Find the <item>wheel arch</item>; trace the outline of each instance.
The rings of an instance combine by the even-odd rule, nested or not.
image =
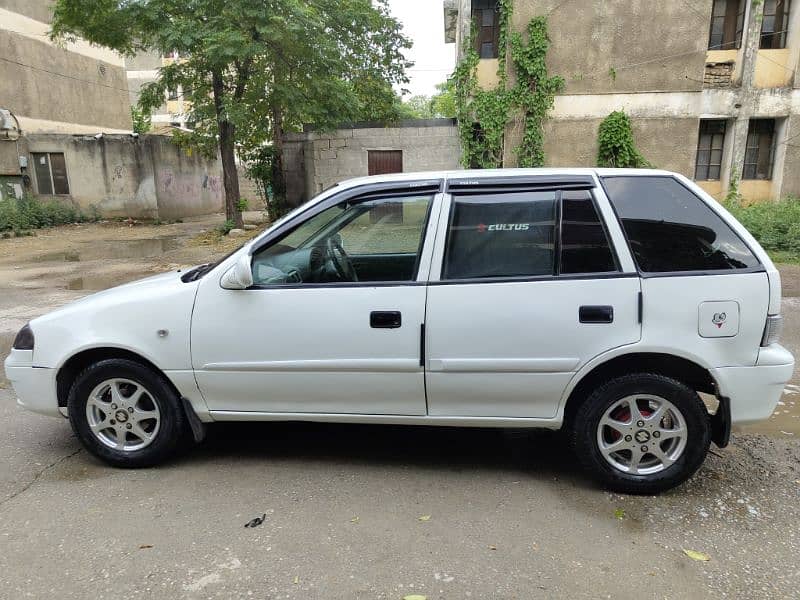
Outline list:
[[[113,359],[124,359],[139,363],[151,369],[163,377],[179,398],[182,396],[178,389],[164,371],[151,361],[140,354],[124,348],[116,347],[95,347],[82,350],[71,356],[59,367],[56,377],[56,387],[58,406],[62,408],[67,406],[67,401],[70,390],[77,376],[86,368],[102,360]]]
[[[569,426],[578,408],[588,397],[592,390],[604,382],[619,376],[636,372],[654,373],[669,377],[681,382],[695,391],[717,395],[717,383],[709,369],[688,358],[664,352],[635,352],[615,356],[592,367],[576,380],[563,405],[563,424]]]

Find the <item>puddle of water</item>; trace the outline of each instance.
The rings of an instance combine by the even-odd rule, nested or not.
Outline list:
[[[100,291],[114,287],[152,275],[154,273],[126,273],[122,274],[107,275],[99,274],[90,274],[69,280],[66,285],[66,289],[76,291],[84,290],[89,291]]]
[[[67,251],[49,253],[41,255],[34,260],[37,262],[77,262],[90,260],[109,259],[144,258],[158,256],[179,247],[179,240],[174,238],[151,238],[149,239],[87,242],[83,243],[81,248]]]
[[[80,262],[80,256],[78,252],[74,251],[66,251],[64,252],[54,252],[41,255],[32,260],[36,262],[57,262],[61,261],[72,262]]]
[[[741,427],[736,429],[744,432],[761,433],[776,437],[800,440],[800,385],[794,384],[787,384],[778,405],[770,418],[763,422]]]

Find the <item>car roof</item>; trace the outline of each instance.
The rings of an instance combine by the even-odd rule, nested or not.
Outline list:
[[[336,185],[337,189],[342,189],[369,184],[401,182],[422,180],[455,179],[461,179],[465,178],[476,179],[503,177],[524,177],[539,176],[595,175],[599,177],[624,175],[629,176],[672,176],[676,174],[669,171],[654,169],[598,168],[503,168],[499,169],[477,169],[409,172],[378,175],[354,178],[341,181]]]

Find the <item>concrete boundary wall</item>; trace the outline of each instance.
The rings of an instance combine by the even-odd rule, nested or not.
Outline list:
[[[107,217],[158,218],[168,220],[222,211],[224,195],[220,160],[207,159],[195,153],[189,153],[173,144],[168,136],[144,135],[137,138],[129,135],[106,135],[100,138],[93,136],[53,134],[31,134],[20,138],[20,153],[29,156],[28,174],[31,178],[31,192],[38,195],[32,153],[49,152],[64,153],[70,192],[69,196],[54,196],[61,199],[71,200],[84,209],[94,208]]]
[[[284,138],[283,166],[287,185],[287,200],[291,205],[298,206],[323,190],[343,180],[368,175],[368,158],[370,150],[402,150],[402,171],[407,172],[459,169],[461,152],[457,128],[453,119],[428,119],[424,120],[406,120],[387,126],[376,123],[356,123],[328,132],[308,132],[287,134]]]

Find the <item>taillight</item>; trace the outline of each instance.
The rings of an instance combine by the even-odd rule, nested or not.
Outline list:
[[[783,319],[781,315],[768,315],[761,343],[761,346],[768,346],[779,341],[783,326]]]

